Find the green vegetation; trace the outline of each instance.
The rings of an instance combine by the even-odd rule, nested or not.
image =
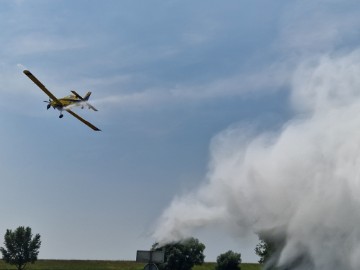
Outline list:
[[[217,257],[217,263],[216,270],[240,270],[240,264],[242,260],[241,259],[241,255],[240,253],[236,253],[230,250],[228,252],[221,254]]]
[[[25,227],[21,226],[13,231],[8,229],[5,234],[4,239],[5,248],[3,247],[0,248],[0,252],[2,253],[2,258],[5,262],[16,266],[18,270],[24,270],[27,264],[36,262],[39,251],[40,245],[41,247],[40,235],[36,234],[33,238],[31,227]]]
[[[242,263],[240,264],[241,270],[261,270],[261,265],[256,263]],[[194,266],[193,269],[194,270],[215,270],[217,263],[213,262],[215,263],[205,263],[202,265],[198,266]]]
[[[132,261],[114,261],[92,260],[39,260],[34,264],[28,265],[26,270],[143,270],[145,265],[144,263],[139,263]],[[201,265],[197,265],[193,267],[193,270],[214,270],[216,266],[216,262],[212,263],[205,263]],[[260,264],[251,264],[241,263],[241,270],[260,270],[261,268]],[[16,266],[12,266],[5,263],[4,261],[0,260],[0,270],[16,270]]]
[[[141,270],[145,267],[143,263],[138,263],[131,261],[113,261],[91,260],[38,260],[36,263],[27,267],[27,270],[115,270],[119,269],[124,270]],[[0,270],[11,270],[16,269],[16,267],[5,264],[6,263],[0,260]]]
[[[158,250],[165,249],[165,262],[157,265],[160,270],[190,270],[196,265],[200,265],[204,263],[204,259],[205,257],[203,253],[204,249],[205,249],[205,245],[195,238],[192,237],[185,240],[179,242],[171,243],[159,248],[157,243],[153,244],[153,249]]]

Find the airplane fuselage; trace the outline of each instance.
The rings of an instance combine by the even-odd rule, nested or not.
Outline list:
[[[80,106],[84,107],[83,100],[81,100],[74,95],[70,95],[63,98],[58,99],[59,102],[52,100],[49,103],[49,105],[56,109],[61,110],[65,107],[72,105]]]

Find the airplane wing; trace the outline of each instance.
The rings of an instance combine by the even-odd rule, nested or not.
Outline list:
[[[32,73],[28,70],[24,70],[23,73],[27,76],[46,94],[54,101],[60,105],[62,106],[62,103],[46,88]]]
[[[92,124],[81,117],[69,109],[65,109],[66,111],[79,120],[89,127],[96,131],[101,131],[101,130]]]
[[[86,103],[86,105],[90,107],[92,110],[97,111],[98,111],[96,108],[84,100],[83,97],[80,96],[76,91],[72,90],[71,92],[78,98]]]

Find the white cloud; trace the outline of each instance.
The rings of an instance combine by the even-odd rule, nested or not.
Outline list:
[[[257,72],[247,74],[245,73],[235,75],[235,76],[219,78],[204,84],[187,86],[185,85],[180,85],[171,90],[172,96],[183,98],[187,100],[197,100],[213,98],[246,96],[247,95],[261,92],[268,93],[272,91],[276,91],[288,84],[291,74],[291,70],[287,69],[287,65],[272,65]]]
[[[360,147],[360,98],[360,78],[357,72],[360,68],[360,51],[356,51],[348,55],[321,59],[313,66],[300,67],[294,78],[292,91],[297,104],[303,108],[308,108],[306,117],[288,122],[278,134],[262,134],[258,136],[247,136],[246,128],[233,128],[222,133],[215,138],[212,145],[212,157],[206,184],[191,194],[175,199],[162,216],[154,236],[160,241],[176,240],[190,235],[193,229],[221,222],[229,225],[223,227],[236,227],[238,233],[266,231],[272,228],[280,228],[287,240],[279,262],[283,265],[290,263],[299,256],[308,255],[315,269],[330,269],[336,262],[340,269],[356,269],[360,267],[358,260],[354,260],[358,254],[360,237],[360,230],[352,224],[360,223],[360,215],[356,214],[360,204],[360,184],[360,160],[358,155]],[[299,264],[300,269],[308,269],[308,265]]]
[[[275,91],[288,84],[289,74],[284,70],[278,70],[277,69],[267,72],[264,71],[258,74],[241,75],[229,78],[216,80],[205,84],[195,85],[179,85],[174,88],[168,89],[160,88],[150,88],[139,91],[121,90],[121,81],[125,79],[127,89],[129,87],[128,76],[110,79],[110,81],[104,80],[91,80],[85,84],[89,85],[94,85],[93,89],[108,89],[105,85],[110,85],[113,90],[115,86],[110,82],[114,81],[119,82],[118,91],[111,92],[121,92],[117,94],[108,94],[108,96],[97,98],[92,102],[99,104],[107,104],[107,106],[117,106],[123,109],[140,110],[146,110],[154,108],[154,106],[168,106],[172,104],[179,104],[189,102],[201,102],[205,99],[230,98],[250,95],[256,92],[263,92],[268,93]]]
[[[298,110],[305,111],[326,110],[330,107],[334,108],[344,106],[352,103],[354,98],[360,98],[360,92],[358,76],[360,73],[360,48],[346,55],[338,54],[327,54],[320,57],[310,59],[302,63],[294,74],[293,83],[294,90],[293,92],[292,101]],[[301,92],[298,88],[301,87]]]
[[[87,46],[84,42],[76,38],[66,38],[55,35],[47,35],[40,33],[33,33],[22,36],[19,36],[9,40],[6,44],[3,52],[7,55],[17,55],[43,54],[49,52],[53,52],[71,50],[81,49]]]
[[[337,49],[341,46],[350,46],[355,36],[359,36],[360,19],[358,15],[358,9],[356,1],[349,1],[345,3],[342,1],[312,1],[307,0],[303,1],[296,1],[294,5],[290,5],[283,17],[281,21],[280,30],[280,37],[276,45],[281,50],[285,50],[291,53],[308,53],[306,54],[321,53]]]
[[[248,127],[237,127],[228,129],[215,137],[211,146],[212,155],[208,174],[205,183],[195,191],[176,198],[160,218],[154,236],[159,242],[177,240],[192,234],[195,229],[217,223],[224,223],[223,229],[230,228],[241,234],[279,228],[286,237],[286,244],[279,259],[279,264],[286,265],[303,255],[309,256],[313,268],[317,270],[337,267],[343,269],[358,269],[360,265],[357,258],[359,253],[360,230],[355,226],[360,220],[357,210],[360,206],[360,177],[359,141],[360,135],[360,87],[360,49],[356,49],[357,44],[354,40],[360,25],[358,10],[354,1],[348,3],[339,11],[340,1],[298,1],[288,6],[287,13],[281,20],[279,39],[272,45],[282,59],[271,67],[265,68],[261,71],[213,81],[206,86],[193,87],[187,90],[181,88],[173,90],[172,94],[192,99],[224,96],[243,95],[252,91],[266,91],[286,85],[291,89],[291,102],[295,115],[294,119],[286,123],[278,133],[265,133],[257,135],[250,132]],[[299,261],[298,269],[309,269],[309,265]]]

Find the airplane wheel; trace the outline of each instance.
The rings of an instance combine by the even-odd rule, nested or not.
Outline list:
[[[60,115],[59,118],[62,118],[63,116],[64,115]]]

